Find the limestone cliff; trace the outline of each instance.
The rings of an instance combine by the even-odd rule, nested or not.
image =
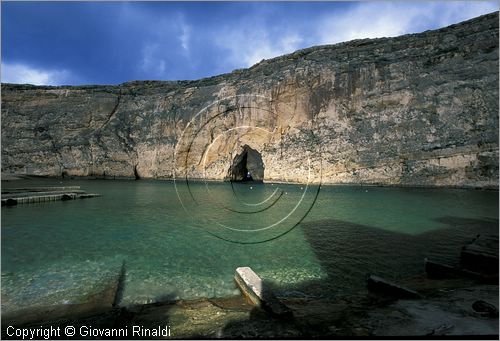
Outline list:
[[[137,81],[114,86],[64,86],[58,87],[2,84],[2,173],[56,176],[66,175],[83,176],[166,178],[177,176],[218,179],[228,178],[235,159],[241,160],[244,145],[259,152],[263,163],[265,181],[279,180],[303,182],[309,180],[327,183],[361,183],[395,185],[498,187],[498,126],[499,76],[498,53],[498,13],[493,13],[442,29],[393,38],[357,40],[334,45],[313,47],[270,60],[264,60],[250,68],[198,81]]]

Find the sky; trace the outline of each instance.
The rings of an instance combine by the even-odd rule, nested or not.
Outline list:
[[[116,84],[134,80],[189,80],[212,76],[251,66],[261,61],[315,45],[332,44],[359,38],[389,37],[435,29],[498,10],[498,1],[412,1],[290,2],[17,2],[1,1],[1,82],[55,85]]]

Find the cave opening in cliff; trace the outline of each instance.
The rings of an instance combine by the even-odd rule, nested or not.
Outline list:
[[[238,182],[246,182],[250,181],[257,182],[262,182],[264,178],[264,166],[261,154],[256,150],[252,148],[247,145],[243,146],[243,151],[234,157],[228,176],[231,181]]]

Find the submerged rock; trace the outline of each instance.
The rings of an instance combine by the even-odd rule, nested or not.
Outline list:
[[[421,298],[421,296],[418,292],[392,282],[386,280],[382,278],[377,276],[372,275],[368,277],[367,283],[368,289],[374,292],[380,293],[398,298],[398,297],[405,298]]]
[[[483,313],[487,316],[494,317],[498,317],[498,310],[494,305],[489,303],[482,300],[478,300],[473,303],[472,306],[473,309],[478,312]]]

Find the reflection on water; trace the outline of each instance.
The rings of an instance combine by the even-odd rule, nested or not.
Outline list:
[[[79,303],[101,291],[119,276],[124,260],[126,265],[121,305],[157,301],[165,297],[186,298],[225,296],[238,293],[232,279],[236,266],[250,266],[284,295],[299,291],[308,295],[325,296],[362,290],[366,273],[376,273],[392,278],[422,272],[423,257],[455,259],[462,243],[480,233],[498,233],[498,192],[483,191],[331,186],[322,188],[317,201],[309,214],[301,224],[283,237],[264,243],[248,245],[229,243],[213,236],[209,232],[228,233],[218,223],[240,229],[254,229],[279,220],[294,207],[303,192],[300,185],[263,185],[241,184],[232,191],[230,184],[210,183],[208,193],[204,183],[191,183],[192,189],[201,205],[188,207],[187,213],[180,204],[172,182],[160,181],[64,181],[64,185],[79,185],[88,192],[100,193],[103,197],[74,201],[44,203],[2,208],[2,305],[4,312],[32,305]],[[272,208],[258,214],[236,214],[220,206],[239,209],[234,203],[240,198],[250,205],[263,201],[278,188],[282,196]],[[61,185],[59,180],[42,180],[4,183],[4,187],[47,185]],[[242,238],[259,238],[291,226],[284,224],[269,232],[247,233]]]

